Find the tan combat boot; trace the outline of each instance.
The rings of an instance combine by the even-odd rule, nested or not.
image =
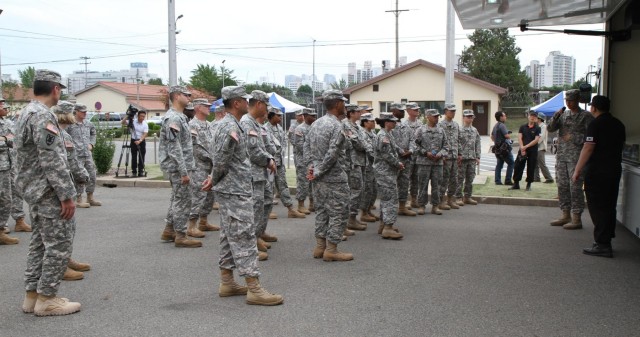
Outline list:
[[[26,291],[26,292],[22,307],[22,311],[25,313],[33,313],[34,311],[38,295],[36,291]]]
[[[79,195],[76,200],[76,207],[79,208],[90,208],[91,205],[88,203],[82,201],[82,197],[83,196]]]
[[[581,214],[579,213],[572,213],[571,216],[571,223],[564,224],[563,227],[564,229],[571,230],[582,229]]]
[[[299,200],[298,203],[298,207],[297,211],[299,212],[307,215],[311,213],[308,209],[304,207],[304,200]]]
[[[221,282],[219,286],[219,297],[225,297],[241,295],[247,295],[247,287],[241,285],[234,281],[233,270],[223,269],[221,267]]]
[[[3,232],[0,232],[0,245],[8,245],[17,244],[19,243],[19,239],[14,237],[9,236]]]
[[[304,213],[300,212],[293,207],[294,206],[289,206],[288,209],[288,218],[306,218],[306,216]]]
[[[325,250],[326,248],[326,239],[324,238],[316,237],[316,247],[314,248],[313,255],[314,258],[322,258]]]
[[[308,210],[311,212],[315,212],[314,200],[311,198],[309,198],[309,205]]]
[[[207,217],[200,217],[198,223],[198,229],[201,231],[219,231],[220,229],[220,227],[218,226],[209,224],[207,220]]]
[[[391,239],[396,240],[401,239],[403,238],[403,234],[393,228],[393,225],[385,225],[383,229],[381,234],[383,239]]]
[[[265,290],[260,284],[258,278],[245,277],[248,290],[247,292],[246,303],[253,305],[261,305],[270,306],[282,304],[284,300],[282,296],[277,294],[272,294]]]
[[[377,221],[375,217],[368,213],[367,210],[361,210],[361,212],[360,221],[367,222],[373,222]]]
[[[31,226],[24,221],[24,217],[19,217],[21,218],[16,219],[15,230],[15,232],[32,232],[32,230]]]
[[[411,205],[409,201],[405,202],[405,207],[406,209],[411,211],[412,209]]]
[[[375,209],[374,206],[371,206],[368,211],[368,214],[375,218],[377,222],[378,221],[380,220],[380,217],[370,211],[373,209]]]
[[[464,204],[475,205],[479,204],[478,203],[478,202],[470,197],[464,197],[464,201],[463,199]]]
[[[455,203],[459,206],[461,207],[465,205],[463,198],[456,198],[456,199]]]
[[[452,209],[459,209],[460,207],[456,204],[455,199],[455,197],[451,196],[447,196],[447,205]]]
[[[264,233],[260,235],[260,238],[266,242],[277,242],[278,240],[278,238],[265,232]]]
[[[561,218],[551,221],[550,224],[552,226],[562,226],[565,224],[569,223],[571,220],[571,214],[569,210],[564,211],[563,209],[563,214]]]
[[[440,215],[442,215],[443,214],[439,207],[440,206],[435,205],[433,206],[432,207],[431,213],[433,214]]]
[[[187,238],[186,234],[184,233],[176,232],[175,235],[175,247],[186,248],[197,248],[202,246],[202,242],[200,241]]]
[[[94,193],[87,193],[87,201],[90,205],[91,206],[102,206],[102,204],[101,202],[94,199],[93,194]]]
[[[257,238],[257,247],[258,251],[265,252],[267,252],[268,248],[265,241],[259,238]]]
[[[278,219],[278,217],[276,213],[274,212],[270,212],[269,216],[267,217],[270,219]]]
[[[194,217],[193,219],[189,219],[186,234],[191,237],[197,238],[201,238],[205,237],[205,234],[197,228],[196,221],[197,221]]]
[[[38,295],[34,309],[35,316],[55,316],[71,314],[80,311],[81,308],[81,304],[76,302],[71,302],[65,298],[61,298],[54,296],[50,296]]]
[[[420,207],[417,202],[417,197],[415,196],[411,196],[411,202],[410,204],[411,208],[418,208]]]
[[[258,251],[258,260],[260,261],[264,261],[268,259],[268,254],[266,252]]]
[[[79,280],[83,279],[84,275],[83,272],[76,271],[68,267],[67,267],[65,271],[63,276],[63,280],[68,281],[72,281]]]
[[[323,254],[323,260],[326,261],[348,261],[353,260],[353,256],[351,253],[347,253],[339,252],[337,248],[337,245],[327,240],[326,244],[327,244],[326,248]]]
[[[72,259],[69,259],[68,266],[70,269],[81,272],[89,271],[91,268],[91,266],[89,264],[85,263],[81,263],[76,261]]]
[[[353,236],[355,235],[355,231],[349,230],[349,229],[345,227],[343,234],[343,235],[348,237],[349,236]]]
[[[356,216],[357,215],[350,215],[349,218],[347,226],[348,229],[353,230],[363,231],[366,230],[366,225],[363,224],[357,221]]]
[[[400,201],[398,211],[398,215],[412,216],[416,216],[416,212],[411,211],[413,210],[408,210],[406,207],[405,203],[401,202]]]
[[[446,196],[444,196],[442,200],[438,206],[439,209],[442,210],[449,210],[452,208],[447,204],[446,200]]]
[[[417,214],[420,215],[424,215],[426,213],[425,206],[422,206],[417,209]]]
[[[176,234],[172,224],[166,224],[165,228],[162,233],[161,238],[162,241],[174,241],[175,239]]]

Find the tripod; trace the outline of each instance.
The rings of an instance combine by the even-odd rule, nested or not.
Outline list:
[[[125,157],[124,176],[120,177],[123,178],[135,177],[135,175],[128,175],[129,155],[131,150],[130,137],[130,131],[133,130],[133,124],[131,119],[129,125],[126,129],[127,133],[125,134],[123,139],[122,148],[119,159],[115,175],[116,178],[119,178],[119,174],[120,168],[122,161],[124,155]],[[138,163],[141,163],[144,167],[144,159],[140,150],[139,145],[135,145],[137,148],[137,155]],[[146,167],[142,176],[147,177]],[[138,168],[132,167],[132,171]]]

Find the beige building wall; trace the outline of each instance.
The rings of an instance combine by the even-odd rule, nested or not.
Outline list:
[[[92,89],[76,95],[77,102],[87,105],[88,111],[95,111],[95,102],[101,102],[102,106],[101,112],[125,112],[129,105],[126,101],[126,97],[121,94],[99,86]]]
[[[350,101],[360,105],[372,105],[374,115],[378,116],[380,112],[380,102],[399,102],[403,99],[410,101],[443,101],[445,96],[445,77],[443,72],[423,66],[417,66],[376,83],[379,87],[377,92],[373,92],[373,85],[369,85],[351,93]],[[454,103],[458,109],[454,120],[462,125],[462,109],[471,109],[471,105],[464,105],[465,102],[488,102],[488,133],[496,122],[492,115],[499,109],[499,95],[487,88],[459,78],[454,78]]]

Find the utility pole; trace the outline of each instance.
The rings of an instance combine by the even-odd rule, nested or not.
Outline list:
[[[387,12],[391,12],[395,14],[395,45],[396,53],[395,68],[399,68],[399,16],[400,12],[406,11],[410,11],[407,9],[403,10],[399,10],[398,7],[398,0],[396,0],[396,6],[395,10],[384,11]]]
[[[315,98],[315,45],[316,41],[317,40],[313,39],[313,56],[312,60],[313,64],[312,73],[312,79],[311,83],[312,85],[312,102],[314,110],[316,108],[315,103],[316,105]]]
[[[175,8],[175,0],[168,0],[168,42],[169,48],[168,52],[169,56],[169,86],[173,86],[177,85],[177,59],[176,52],[176,29]]]
[[[445,79],[445,103],[454,103],[454,75],[455,43],[455,17],[452,2],[447,0],[447,18],[446,47],[446,56]]]
[[[88,67],[87,69],[88,64],[92,64],[89,62],[88,61],[89,57],[84,56],[79,58],[84,60],[85,61],[80,63],[80,64],[85,66],[85,72],[84,70],[85,80],[84,87],[85,89],[88,85]]]

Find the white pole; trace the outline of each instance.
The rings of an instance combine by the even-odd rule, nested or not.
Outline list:
[[[169,86],[177,85],[177,67],[176,44],[176,31],[175,8],[175,0],[168,0],[168,34],[169,56]]]
[[[454,71],[455,49],[455,17],[452,2],[452,0],[448,0],[447,3],[447,22],[446,45],[446,57],[445,80],[445,103],[454,103],[453,99],[454,97]]]

